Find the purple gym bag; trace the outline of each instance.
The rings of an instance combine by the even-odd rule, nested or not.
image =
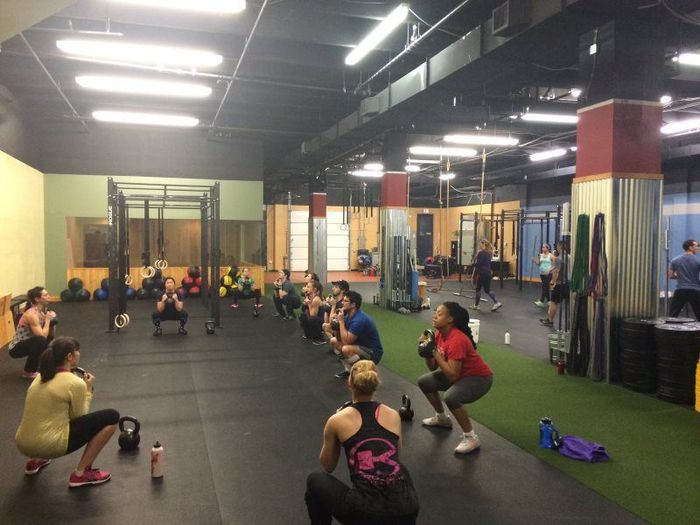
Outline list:
[[[559,448],[559,453],[567,457],[577,460],[591,462],[591,463],[608,461],[610,458],[603,445],[585,440],[579,437],[570,435],[566,435],[561,438],[561,445]]]

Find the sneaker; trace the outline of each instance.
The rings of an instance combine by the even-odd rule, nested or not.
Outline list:
[[[38,372],[30,372],[24,371],[21,373],[21,377],[25,378],[32,379],[36,378],[39,374]]]
[[[161,336],[162,334],[162,328],[159,326],[157,326],[154,331],[153,334],[155,336]]]
[[[346,378],[350,376],[350,372],[344,370],[344,371],[339,372],[334,375],[337,378],[342,379]]]
[[[462,439],[458,445],[455,449],[455,453],[460,454],[466,454],[472,452],[480,447],[480,441],[477,435],[469,436],[463,434]]]
[[[264,305],[262,304],[258,304],[254,306],[257,308],[263,308]]]
[[[494,312],[495,312],[500,309],[503,305],[501,302],[497,302],[492,306],[491,311]]]
[[[452,428],[452,423],[449,415],[445,414],[437,415],[437,414],[432,417],[428,418],[422,420],[422,424],[425,426],[433,427]]]
[[[25,466],[25,475],[34,475],[38,473],[41,469],[47,466],[51,463],[51,459],[30,459]]]
[[[480,306],[478,305],[470,305],[468,308],[472,310],[478,311],[480,310]]]
[[[178,329],[178,333],[182,335],[187,335],[188,333],[184,326],[180,326]]]
[[[232,304],[230,307],[233,309],[235,309],[239,308],[239,305],[237,304]]]
[[[538,301],[534,301],[534,304],[539,307],[542,308],[546,306],[546,303],[545,303],[541,301],[537,300]]]
[[[272,315],[274,317],[283,317],[281,318],[286,319],[286,316],[279,316],[281,315],[277,312],[273,312]]]
[[[323,339],[312,339],[312,342],[313,344],[318,346],[326,344],[326,341]]]
[[[82,476],[78,476],[75,471],[72,472],[69,481],[69,487],[73,488],[88,485],[94,485],[103,483],[108,481],[112,478],[110,472],[97,469],[85,469]]]
[[[542,325],[548,326],[552,326],[553,324],[554,323],[547,318],[544,318],[539,320]]]

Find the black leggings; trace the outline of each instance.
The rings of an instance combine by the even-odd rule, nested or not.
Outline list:
[[[188,317],[188,313],[184,309],[179,312],[175,311],[170,311],[166,309],[162,312],[156,311],[152,313],[152,320],[155,326],[160,326],[160,321],[167,321],[172,320],[179,321],[180,325],[183,326],[187,323]]]
[[[319,316],[309,316],[308,311],[300,314],[300,323],[307,338],[314,340],[319,340],[323,339],[322,324],[323,326],[323,316],[319,310]]]
[[[307,479],[307,487],[305,498],[308,512],[312,525],[330,525],[333,517],[345,525],[415,525],[418,511],[408,516],[384,517],[372,516],[352,508],[348,505],[346,496],[351,489],[329,473],[316,472],[309,475]]]
[[[52,336],[47,337],[41,336],[34,336],[16,344],[9,352],[10,356],[14,358],[18,358],[27,357],[24,368],[24,372],[32,373],[38,371],[39,359],[44,350],[46,349],[53,338]]]
[[[542,283],[541,297],[540,300],[542,302],[550,300],[550,284],[552,277],[552,273],[548,274],[541,274],[540,276]]]
[[[697,319],[700,320],[700,291],[689,289],[676,289],[673,294],[673,295],[670,307],[670,317],[677,317],[683,308],[688,303],[690,303]]]
[[[283,317],[295,317],[294,309],[301,307],[301,301],[299,297],[286,295],[281,298],[276,295],[273,295],[273,299],[277,312]]]
[[[104,428],[111,425],[115,425],[119,422],[120,416],[119,412],[113,409],[103,409],[77,418],[70,421],[69,426],[69,439],[66,454],[71,453],[85,445]]]
[[[238,304],[239,299],[248,299],[255,298],[255,304],[261,304],[261,293],[260,289],[254,289],[249,292],[251,293],[245,294],[237,288],[233,288],[233,304]]]

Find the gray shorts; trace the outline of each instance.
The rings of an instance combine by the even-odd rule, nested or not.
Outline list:
[[[359,351],[360,349],[359,355],[361,359],[372,360],[376,364],[378,364],[381,358],[381,354],[375,350],[364,346],[358,345]]]
[[[418,380],[418,386],[425,393],[431,393],[444,391],[444,401],[448,408],[453,409],[461,407],[462,405],[472,403],[485,395],[491,388],[493,381],[493,376],[468,376],[460,379],[452,385],[440,368],[439,369],[423,375]]]

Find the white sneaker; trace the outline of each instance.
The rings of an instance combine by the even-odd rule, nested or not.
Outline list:
[[[432,417],[421,420],[424,426],[435,427],[439,427],[451,429],[452,425],[449,415],[444,414],[438,415],[437,414]]]
[[[481,310],[479,305],[470,305],[469,308],[470,309],[477,311]]]
[[[466,454],[472,452],[480,447],[480,442],[478,437],[475,433],[473,436],[468,436],[463,434],[462,440],[455,449],[455,453],[460,454]]]
[[[492,306],[491,311],[493,312],[497,311],[499,309],[503,306],[501,302],[497,302]]]

